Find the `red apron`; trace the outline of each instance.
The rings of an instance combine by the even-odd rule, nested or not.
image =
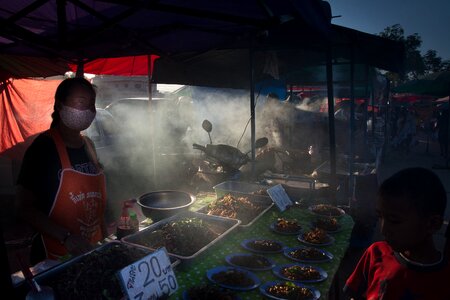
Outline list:
[[[58,131],[51,128],[48,132],[54,141],[61,161],[62,168],[60,184],[56,194],[54,202],[49,214],[50,220],[67,229],[73,234],[80,235],[94,244],[103,239],[102,226],[106,202],[106,192],[105,177],[99,166],[97,158],[91,144],[85,139],[86,148],[89,156],[96,166],[100,173],[94,174],[86,174],[73,169],[68,155],[66,147]],[[47,235],[43,235],[43,239],[47,258],[52,259],[58,259],[68,254],[67,250],[61,242]]]

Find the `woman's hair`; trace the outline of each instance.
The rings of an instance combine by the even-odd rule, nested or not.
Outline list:
[[[381,183],[378,194],[381,199],[388,201],[394,201],[397,199],[405,199],[416,209],[418,213],[425,216],[434,215],[438,215],[443,216],[446,208],[447,201],[447,197],[445,189],[438,176],[430,170],[419,167],[403,169]]]
[[[65,103],[73,88],[73,87],[80,86],[84,87],[92,91],[93,94],[96,95],[96,92],[93,85],[89,81],[84,78],[80,77],[76,77],[74,78],[69,78],[62,81],[57,88],[55,95],[54,110],[51,116],[52,118],[51,128],[55,127],[59,123],[60,119],[59,114],[57,110],[57,105],[60,103]]]

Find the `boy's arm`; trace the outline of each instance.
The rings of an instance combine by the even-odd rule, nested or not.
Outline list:
[[[368,283],[368,276],[370,265],[370,254],[369,247],[364,253],[357,264],[354,270],[350,276],[347,280],[345,285],[343,289],[344,293],[353,299],[353,300],[364,299],[367,291]]]

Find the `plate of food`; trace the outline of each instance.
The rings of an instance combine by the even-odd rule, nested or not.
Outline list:
[[[312,205],[308,207],[308,210],[312,212],[313,214],[321,216],[335,217],[337,218],[341,217],[345,215],[345,211],[342,209],[336,206],[329,204],[315,204],[317,205]]]
[[[324,230],[319,228],[315,228],[308,231],[302,233],[298,236],[298,240],[303,243],[310,246],[327,246],[333,244],[336,240]]]
[[[241,246],[245,249],[256,253],[281,253],[285,247],[284,244],[278,241],[274,240],[259,238],[260,239],[256,238],[257,239],[247,239],[241,242]]]
[[[301,226],[296,219],[292,219],[278,218],[275,222],[270,225],[271,230],[272,230],[277,233],[287,235],[298,235],[301,231],[302,227]]]
[[[295,299],[304,300],[315,300],[319,299],[321,294],[320,291],[312,287],[306,286],[301,283],[288,281],[272,281],[262,284],[259,288],[260,292],[265,296],[272,299],[281,300]]]
[[[207,271],[206,276],[211,282],[216,284],[222,287],[234,290],[245,291],[254,289],[258,287],[261,283],[260,279],[256,275],[250,271],[245,269],[232,266],[218,266]]]
[[[205,298],[212,299],[221,299],[236,300],[240,300],[241,298],[237,296],[235,292],[229,289],[223,288],[209,283],[205,284],[191,287],[186,290],[184,290],[182,296],[182,300],[188,300],[207,299]]]
[[[253,271],[263,271],[272,269],[275,265],[274,261],[261,255],[250,253],[236,253],[225,256],[225,259],[227,263],[233,266],[242,268]]]
[[[333,259],[333,254],[325,250],[313,247],[305,246],[300,246],[298,247],[286,248],[283,255],[292,260],[300,262],[309,263],[318,263],[327,262]]]
[[[278,265],[272,269],[274,275],[284,280],[306,283],[312,283],[321,282],[327,279],[328,275],[324,270],[316,266],[309,265],[297,263],[288,264]]]
[[[312,227],[315,228],[319,228],[324,230],[329,233],[336,233],[341,231],[342,227],[337,218],[333,217],[328,217],[322,216],[324,217],[319,217],[313,221],[311,223]]]

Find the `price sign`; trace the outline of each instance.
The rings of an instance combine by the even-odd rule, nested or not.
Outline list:
[[[166,249],[163,247],[143,258],[126,267],[119,272],[119,275],[123,289],[130,300],[135,299],[140,300],[155,299],[155,300],[165,295],[169,295],[173,293],[177,290],[178,286]]]
[[[281,184],[279,184],[266,190],[268,191],[267,192],[273,201],[282,212],[288,207],[292,205],[294,205],[285,191]]]

